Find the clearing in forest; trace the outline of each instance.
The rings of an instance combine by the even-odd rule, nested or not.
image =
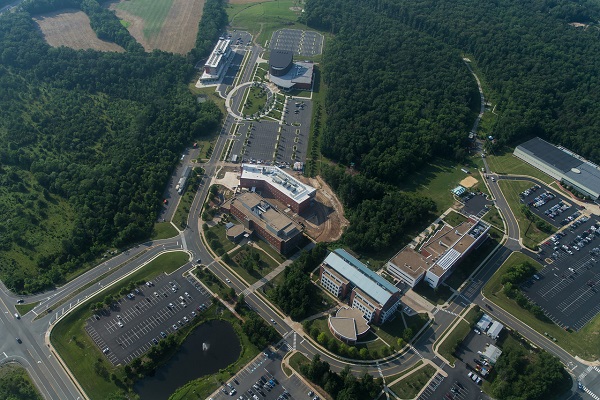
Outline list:
[[[59,12],[54,12],[33,18],[40,28],[44,37],[48,44],[54,47],[64,46],[79,50],[82,49],[93,49],[101,51],[125,52],[123,48],[117,44],[99,39],[91,27],[89,18],[84,12],[76,10],[62,10]]]
[[[190,51],[194,46],[198,30],[198,26],[202,13],[205,0],[124,0],[110,5],[110,9],[113,9],[135,39],[148,51],[156,49],[179,54],[184,54]]]

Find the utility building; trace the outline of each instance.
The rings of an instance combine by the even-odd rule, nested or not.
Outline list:
[[[598,200],[600,196],[600,167],[561,146],[555,146],[537,137],[516,147],[514,151],[515,156],[545,173],[564,184],[570,186],[576,191],[585,196],[589,197],[593,200]]]

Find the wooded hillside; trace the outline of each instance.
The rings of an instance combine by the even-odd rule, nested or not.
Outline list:
[[[107,53],[48,47],[27,12],[5,15],[0,24],[0,112],[0,201],[4,215],[0,222],[0,278],[10,287],[19,291],[32,292],[59,282],[110,246],[119,247],[148,237],[153,227],[164,187],[184,147],[194,139],[207,133],[219,123],[222,114],[212,102],[199,104],[186,88],[194,68],[185,58],[164,52],[145,53],[130,45],[127,53]]]

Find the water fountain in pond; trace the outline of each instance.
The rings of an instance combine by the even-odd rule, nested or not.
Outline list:
[[[210,346],[209,343],[204,342],[203,344],[202,342],[202,350],[206,352],[206,350],[207,352]]]

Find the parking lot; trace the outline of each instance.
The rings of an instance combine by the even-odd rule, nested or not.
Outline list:
[[[235,399],[250,400],[262,399],[266,400],[301,399],[312,400],[317,394],[294,374],[289,378],[283,374],[281,367],[281,361],[287,352],[291,350],[291,346],[283,339],[277,347],[276,351],[266,350],[251,362],[227,383],[223,385],[220,391],[211,398],[215,400]],[[314,394],[309,397],[309,392]]]
[[[233,155],[238,155],[238,159],[244,162],[283,163],[292,163],[296,161],[304,162],[307,156],[309,131],[312,112],[312,102],[308,100],[287,99],[284,109],[284,125],[278,122],[265,119],[258,121],[244,121],[239,124],[238,133],[230,153],[230,160]],[[277,148],[276,159],[272,158]],[[247,143],[244,147],[244,141],[248,139]]]
[[[285,50],[294,52],[294,55],[310,57],[318,55],[322,53],[323,41],[323,37],[321,34],[314,31],[306,31],[294,29],[280,29],[273,33],[269,46],[271,50]]]
[[[542,245],[542,251],[541,255],[546,264],[543,269],[521,286],[526,297],[537,304],[543,309],[547,316],[560,326],[579,330],[600,311],[600,263],[600,224],[598,215],[590,217],[582,217],[575,221],[572,226],[555,235]]]
[[[548,223],[557,228],[566,225],[579,215],[578,209],[571,204],[565,197],[546,187],[542,187],[536,184],[532,184],[531,187],[520,194],[520,201],[524,204],[536,215]]]
[[[473,193],[463,197],[463,207],[461,212],[466,215],[473,215],[480,218],[487,212],[492,203],[488,198],[486,194],[477,194]]]
[[[211,297],[208,291],[192,277],[184,278],[180,276],[176,277],[164,274],[157,277],[152,281],[138,287],[107,309],[99,311],[88,319],[85,329],[92,339],[113,365],[127,364],[147,351],[160,340],[188,323],[206,309],[211,304]]]

